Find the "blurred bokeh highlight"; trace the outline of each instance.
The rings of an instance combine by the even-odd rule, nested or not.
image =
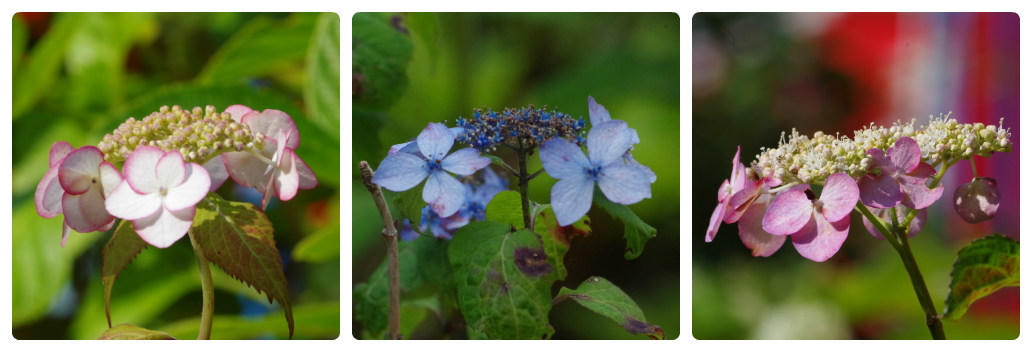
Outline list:
[[[753,258],[737,236],[737,226],[722,224],[714,242],[704,243],[704,233],[721,183],[730,173],[730,160],[740,145],[742,162],[748,165],[763,146],[776,148],[781,132],[794,128],[807,136],[819,131],[848,135],[868,124],[889,125],[898,120],[924,125],[930,115],[949,114],[963,123],[999,124],[1001,117],[1012,134],[1013,152],[975,158],[979,176],[995,177],[1004,198],[994,220],[970,225],[957,216],[950,202],[954,189],[973,178],[969,162],[957,163],[945,174],[943,198],[929,209],[928,223],[910,243],[936,306],[941,314],[953,261],[958,250],[972,240],[994,232],[1019,239],[1019,162],[1020,149],[1018,15],[1011,13],[815,13],[786,14],[760,13],[698,13],[692,18],[692,170],[692,332],[696,339],[929,339],[919,304],[901,261],[889,244],[868,235],[854,213],[849,236],[841,250],[827,262],[817,263],[801,258],[789,242],[769,258]],[[1013,339],[1019,335],[1018,288],[1006,288],[976,302],[961,320],[943,322],[948,339]]]

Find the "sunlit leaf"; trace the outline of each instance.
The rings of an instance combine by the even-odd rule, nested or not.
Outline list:
[[[217,315],[213,316],[211,340],[269,339],[285,339],[289,337],[286,331],[282,330],[282,321],[277,310],[263,316],[258,317],[235,314]],[[340,307],[338,302],[319,302],[295,305],[293,313],[298,326],[294,339],[334,339],[340,336]],[[162,326],[157,327],[173,336],[185,339],[191,339],[196,338],[200,320],[199,316],[193,316]]]
[[[513,226],[517,228],[523,228],[523,217],[522,213],[521,196],[517,191],[507,190],[498,193],[494,196],[486,207],[485,212],[485,217],[487,221],[492,221]]]
[[[625,205],[614,203],[604,196],[597,187],[594,194],[594,203],[624,224],[624,237],[627,241],[627,250],[624,257],[629,260],[636,258],[642,253],[647,240],[655,236],[657,232],[656,229],[646,223],[633,212],[630,208]]]
[[[52,24],[45,35],[36,43],[31,51],[21,64],[21,70],[13,72],[13,82],[12,91],[18,93],[13,95],[13,109],[12,116],[15,121],[26,111],[32,107],[45,94],[56,79],[61,67],[61,62],[70,39],[80,24],[86,13],[60,13],[53,16]]]
[[[550,274],[555,281],[564,280],[568,274],[563,260],[570,247],[570,242],[574,237],[581,236],[581,237],[590,235],[591,231],[589,223],[589,219],[587,215],[568,226],[559,226],[551,208],[549,207],[535,207],[542,210],[535,215],[534,227],[537,234],[541,236],[544,250],[548,261],[555,270]]]
[[[104,13],[91,12],[83,13],[81,21],[69,41],[65,63],[67,74],[68,96],[63,102],[70,111],[104,111],[120,102],[125,94],[125,63],[129,55],[130,48],[135,41],[151,36],[156,30],[150,13],[115,12]]]
[[[975,301],[1007,286],[1019,286],[1019,274],[1020,252],[1018,242],[1001,234],[994,234],[976,240],[960,250],[951,273],[950,291],[947,297],[943,314],[943,318],[955,320],[960,318]]]
[[[340,228],[339,223],[335,226],[329,226],[319,230],[303,238],[295,247],[292,253],[294,260],[312,262],[320,262],[340,257]]]
[[[103,249],[102,256],[102,282],[104,286],[104,294],[105,312],[109,326],[113,326],[110,311],[110,301],[112,289],[118,274],[148,245],[135,231],[132,223],[129,221],[121,220],[114,233]]]
[[[299,62],[304,59],[315,23],[316,14],[308,13],[299,13],[282,20],[275,20],[268,17],[256,17],[233,35],[209,60],[198,76],[197,81],[203,83],[239,83],[243,78],[265,74],[283,67],[293,62]]]
[[[283,264],[273,238],[273,228],[267,217],[252,204],[225,200],[214,193],[210,193],[198,204],[193,226],[191,230],[198,244],[207,258],[235,278],[251,285],[260,292],[265,292],[270,302],[277,300],[283,308],[291,335],[293,334],[294,326],[287,281],[283,271]]]
[[[174,340],[175,338],[163,332],[150,330],[130,324],[119,324],[104,332],[99,338],[99,340]]]
[[[303,90],[308,117],[313,123],[327,131],[333,136],[339,138],[340,114],[340,17],[335,13],[324,13],[319,15],[306,56],[306,75]]]
[[[511,225],[495,222],[484,221],[471,223],[458,230],[451,241],[449,256],[453,268],[459,307],[466,321],[469,338],[513,339],[547,339],[553,331],[548,324],[548,313],[551,307],[549,275],[553,269],[545,259],[545,253],[537,236],[525,229],[513,231]]]
[[[590,277],[574,290],[565,287],[561,287],[557,300],[569,298],[592,311],[612,320],[621,326],[628,332],[634,334],[645,334],[654,339],[663,339],[665,335],[663,331],[659,326],[648,323],[643,312],[634,301],[618,287],[611,282],[601,277]]]

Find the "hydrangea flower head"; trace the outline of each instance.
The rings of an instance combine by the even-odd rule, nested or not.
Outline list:
[[[259,151],[230,152],[222,154],[222,158],[229,175],[240,185],[258,190],[263,193],[262,208],[266,207],[274,194],[283,202],[292,199],[299,189],[312,189],[318,184],[314,174],[308,166],[294,151],[299,146],[300,140],[297,128],[291,117],[279,110],[267,109],[261,112],[248,110],[242,106],[233,106],[230,111],[235,114],[244,113],[239,121],[264,138],[264,147]]]
[[[718,190],[718,204],[712,213],[706,235],[705,242],[711,242],[714,238],[721,222],[725,220],[731,201],[732,195],[742,190],[747,182],[744,167],[739,161],[741,147],[739,146],[732,160],[732,170],[730,179],[725,179]]]
[[[589,119],[593,127],[594,126],[612,120],[611,116],[607,109],[602,105],[597,103],[593,97],[589,96]],[[632,147],[622,155],[622,159],[625,164],[635,166],[641,168],[649,177],[649,182],[654,183],[657,179],[656,175],[651,169],[646,166],[641,164],[634,159],[629,150],[633,150],[633,145],[638,144],[640,140],[635,129],[630,129],[632,136]]]
[[[481,151],[493,150],[500,144],[521,145],[526,148],[532,148],[554,138],[561,138],[580,145],[584,142],[582,135],[584,124],[584,119],[575,119],[570,115],[556,111],[548,111],[546,106],[542,108],[536,108],[531,105],[520,109],[507,108],[501,112],[476,110],[470,119],[459,117],[456,121],[461,132],[457,134],[457,141],[466,144]]]
[[[568,226],[585,215],[590,208],[596,182],[603,194],[613,202],[621,204],[632,204],[651,196],[649,176],[641,168],[627,165],[620,161],[621,156],[629,149],[632,143],[632,133],[624,121],[613,120],[596,125],[589,131],[586,142],[588,150],[587,158],[577,145],[559,138],[547,141],[540,148],[540,155],[544,169],[551,177],[559,179],[551,190],[551,202],[559,225]]]
[[[57,142],[51,148],[49,160],[50,168],[38,185],[35,195],[37,213],[42,217],[51,218],[59,214],[65,214],[61,245],[66,243],[71,230],[82,233],[107,230],[113,225],[115,219],[104,207],[105,199],[122,180],[122,176],[114,166],[104,160],[103,153],[97,148],[90,146],[74,149],[66,142]]]
[[[921,209],[928,206],[941,197],[943,190],[941,186],[931,190],[925,185],[925,181],[936,173],[935,169],[930,165],[921,161],[921,151],[916,141],[908,136],[899,139],[886,151],[872,148],[866,152],[872,159],[871,168],[880,168],[880,174],[871,173],[860,179],[859,185],[861,190],[860,197],[864,204],[876,208],[891,208],[901,203],[913,209]]]
[[[807,184],[797,185],[782,193],[772,200],[762,220],[762,230],[774,235],[790,235],[794,246],[803,257],[819,262],[825,261],[837,252],[848,235],[850,221],[849,216],[859,197],[859,191],[855,181],[845,173],[837,173],[828,177],[818,199]]]
[[[762,226],[764,217],[768,207],[775,196],[766,193],[762,193],[755,199],[754,203],[745,210],[738,221],[739,235],[741,240],[746,247],[750,249],[753,256],[764,257],[768,257],[777,251],[785,242],[786,236],[774,235],[764,230]]]
[[[909,237],[914,237],[921,229],[927,218],[927,208],[919,210],[914,219],[910,222],[908,232]],[[882,219],[888,224],[893,223],[890,217],[891,212],[887,209],[872,208],[868,207],[874,215]],[[882,233],[865,217],[862,217],[864,226],[871,235],[879,239],[885,239]],[[905,205],[901,204],[894,207],[896,214],[896,222],[902,224],[905,220],[908,208]]]
[[[961,185],[955,190],[953,202],[955,210],[962,219],[969,223],[976,223],[994,218],[1001,201],[1001,194],[997,186],[995,179],[986,177],[979,177],[971,182]]]
[[[186,234],[190,228],[195,214],[196,205],[208,192],[210,180],[206,170],[196,163],[185,163],[179,151],[166,152],[156,147],[142,146],[129,155],[125,163],[125,180],[118,185],[105,201],[106,209],[114,216],[132,221],[136,231],[146,242],[159,248],[166,248]]]
[[[481,173],[483,181],[477,185],[470,183],[464,183],[466,193],[465,202],[458,212],[458,215],[468,220],[485,220],[486,216],[486,207],[493,197],[507,188],[507,181],[501,178],[489,167],[485,167]]]
[[[447,155],[455,140],[455,134],[441,123],[430,123],[417,137],[415,143],[421,155],[404,152],[391,153],[382,161],[373,177],[372,182],[392,191],[398,192],[410,189],[426,179],[422,194],[424,201],[431,205],[433,210],[438,216],[447,217],[458,211],[464,200],[465,190],[462,183],[446,172],[467,176],[490,164],[490,159],[482,156],[475,148],[465,148]]]

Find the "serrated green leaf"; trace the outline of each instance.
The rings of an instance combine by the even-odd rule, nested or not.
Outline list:
[[[205,83],[238,81],[245,77],[267,73],[294,62],[303,60],[308,49],[309,40],[316,23],[316,14],[308,13],[299,13],[282,20],[276,20],[263,16],[254,18],[234,34],[209,60],[197,78],[198,82]]]
[[[604,196],[596,186],[593,199],[594,203],[624,224],[624,237],[627,241],[627,250],[625,253],[625,259],[633,259],[638,257],[642,252],[647,240],[655,236],[657,232],[656,229],[641,220],[630,208],[625,205],[614,203]]]
[[[129,221],[121,220],[113,235],[104,247],[102,253],[102,282],[104,286],[104,292],[105,314],[107,318],[108,326],[112,327],[112,321],[110,311],[110,299],[114,283],[118,275],[147,245],[134,230],[133,224]]]
[[[336,13],[324,13],[319,15],[306,56],[306,75],[303,90],[308,117],[312,122],[339,139],[340,109],[340,18]]]
[[[976,240],[960,250],[951,273],[950,291],[947,297],[943,314],[944,319],[958,320],[975,301],[1007,286],[1019,286],[1019,270],[1020,254],[1018,242],[1001,234],[994,234]]]
[[[104,332],[99,338],[99,340],[176,340],[173,337],[163,332],[150,330],[130,324],[119,324]]]
[[[618,287],[611,282],[601,277],[590,277],[574,290],[565,287],[561,287],[557,300],[565,298],[572,299],[582,306],[594,312],[613,320],[631,334],[644,334],[654,339],[664,339],[664,332],[658,325],[648,324],[643,312],[633,300]]]
[[[553,281],[565,280],[567,273],[563,260],[569,249],[570,241],[577,236],[588,236],[591,232],[588,215],[586,215],[569,226],[559,226],[553,212],[548,205],[535,207],[535,210],[539,211],[535,216],[534,227],[537,234],[541,236],[542,240],[542,244],[548,261],[555,270],[550,274]]]
[[[412,55],[412,39],[392,23],[394,17],[402,15],[375,13],[357,13],[352,18],[352,24],[353,100],[356,105],[382,109],[391,106],[399,97],[408,84],[406,73],[407,67]]]
[[[541,339],[549,337],[548,313],[551,307],[549,275],[553,267],[544,259],[545,255],[538,236],[525,229],[512,232],[509,224],[487,221],[470,223],[458,230],[451,241],[449,257],[452,266],[458,297],[458,304],[467,324],[467,328],[470,338],[511,339]]]
[[[214,193],[209,193],[198,205],[191,231],[208,260],[220,267],[228,274],[251,285],[260,292],[265,292],[270,303],[275,299],[283,307],[291,337],[293,335],[294,325],[287,281],[283,271],[283,264],[273,238],[273,228],[266,215],[251,203],[227,201]]]
[[[354,313],[355,319],[362,323],[364,329],[371,338],[384,338],[387,331],[387,317],[389,306],[389,287],[386,258],[371,275],[368,281],[355,286],[352,293],[355,306]],[[413,241],[399,243],[399,285],[402,293],[409,292],[415,289],[425,281],[419,267],[420,263],[417,258],[416,251],[411,244]]]
[[[497,193],[491,200],[485,209],[485,220],[492,221],[513,226],[517,228],[523,228],[523,217],[522,213],[521,196],[517,191],[508,190]]]

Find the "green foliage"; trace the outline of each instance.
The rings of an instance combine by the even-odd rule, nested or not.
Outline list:
[[[331,226],[325,227],[307,236],[299,242],[292,252],[294,260],[310,262],[320,262],[335,258],[339,258],[340,252],[340,231],[339,222],[336,226]]]
[[[951,273],[950,291],[947,297],[943,313],[943,318],[955,320],[959,319],[975,301],[1007,286],[1019,286],[1019,277],[1020,251],[1018,242],[1001,234],[993,234],[974,241],[959,251]]]
[[[535,216],[534,224],[535,232],[541,237],[544,250],[548,261],[554,269],[549,275],[553,281],[565,280],[567,274],[567,270],[564,262],[564,258],[569,249],[571,240],[576,236],[588,236],[591,232],[588,215],[586,215],[569,226],[562,226],[558,225],[557,220],[551,207],[536,207],[535,210],[541,209]]]
[[[356,13],[352,19],[353,82],[354,88],[353,97],[356,104],[376,108],[387,108],[401,96],[401,92],[408,84],[406,69],[412,54],[412,42],[406,33],[393,26],[391,17],[400,15],[373,13]]]
[[[291,337],[293,335],[294,325],[287,283],[283,270],[283,264],[273,238],[273,229],[265,214],[252,204],[240,202],[227,201],[211,192],[198,204],[193,226],[191,230],[197,243],[207,258],[233,277],[251,285],[260,292],[265,292],[271,302],[275,299],[283,307]]]
[[[629,260],[636,258],[641,254],[647,240],[655,236],[657,232],[656,229],[646,223],[625,205],[614,203],[610,201],[602,194],[600,190],[596,187],[594,195],[594,203],[606,211],[615,218],[620,220],[624,225],[624,236],[627,240],[627,250],[624,257]]]
[[[104,295],[105,313],[107,318],[108,326],[112,325],[110,310],[110,300],[114,282],[118,275],[148,244],[136,234],[133,224],[129,221],[121,220],[114,233],[103,249],[102,270],[102,282],[104,286]]]
[[[397,220],[408,218],[414,230],[418,231],[417,227],[420,223],[421,219],[422,209],[427,205],[422,198],[422,192],[425,182],[408,190],[397,193],[392,202],[394,207],[400,216]]]
[[[549,274],[553,267],[545,260],[544,251],[538,236],[525,229],[512,232],[510,225],[496,222],[485,221],[471,223],[458,230],[452,240],[449,250],[449,257],[453,270],[460,309],[467,322],[467,330],[471,338],[512,339],[542,339],[550,337],[553,331],[546,321],[551,306]]]
[[[385,259],[370,277],[368,281],[355,286],[352,292],[355,318],[362,323],[367,336],[378,339],[383,338],[386,334],[388,326],[387,316],[389,307],[389,295],[387,267],[387,263]],[[399,244],[399,285],[402,293],[410,292],[418,287],[425,280],[419,269],[419,262],[411,241]]]
[[[517,191],[507,190],[498,193],[494,196],[486,207],[485,212],[485,217],[487,221],[492,221],[512,226],[515,228],[524,228],[523,223],[521,197]]]
[[[642,311],[632,299],[618,287],[606,279],[599,277],[589,277],[575,291],[565,287],[561,288],[557,300],[569,298],[590,310],[606,317],[620,325],[628,332],[634,334],[644,334],[654,339],[663,339],[665,335],[663,331],[659,326],[648,323]]]
[[[99,338],[99,340],[174,340],[175,338],[163,332],[150,330],[129,324],[119,324],[104,332]]]
[[[274,311],[270,314],[259,317],[255,317],[235,315],[217,315],[213,318],[211,340],[272,339],[285,339],[289,337],[286,331],[282,330],[282,320],[278,317],[278,312]],[[294,306],[293,314],[300,328],[294,339],[337,339],[340,334],[340,308],[338,302],[316,302]],[[159,327],[164,331],[173,336],[185,339],[193,338],[197,335],[200,318],[195,316],[176,321]]]
[[[15,121],[40,100],[56,79],[61,65],[61,61],[72,36],[82,21],[86,13],[66,13],[56,15],[48,34],[42,38],[33,48],[23,63],[22,69],[13,73],[13,82],[12,91],[18,93],[13,95],[13,110],[12,115]]]
[[[305,99],[305,105],[309,113],[308,118],[315,124],[330,133],[339,141],[340,113],[340,89],[339,85],[340,75],[340,17],[334,13],[324,13],[319,16],[306,56],[307,71],[303,91]]]
[[[236,33],[212,56],[196,79],[199,83],[208,84],[218,82],[234,82],[261,74],[273,72],[285,65],[292,65],[304,58],[308,50],[309,42],[297,38],[308,38],[315,32],[317,13],[301,13],[293,15],[286,21],[274,21],[266,17],[256,17]]]

